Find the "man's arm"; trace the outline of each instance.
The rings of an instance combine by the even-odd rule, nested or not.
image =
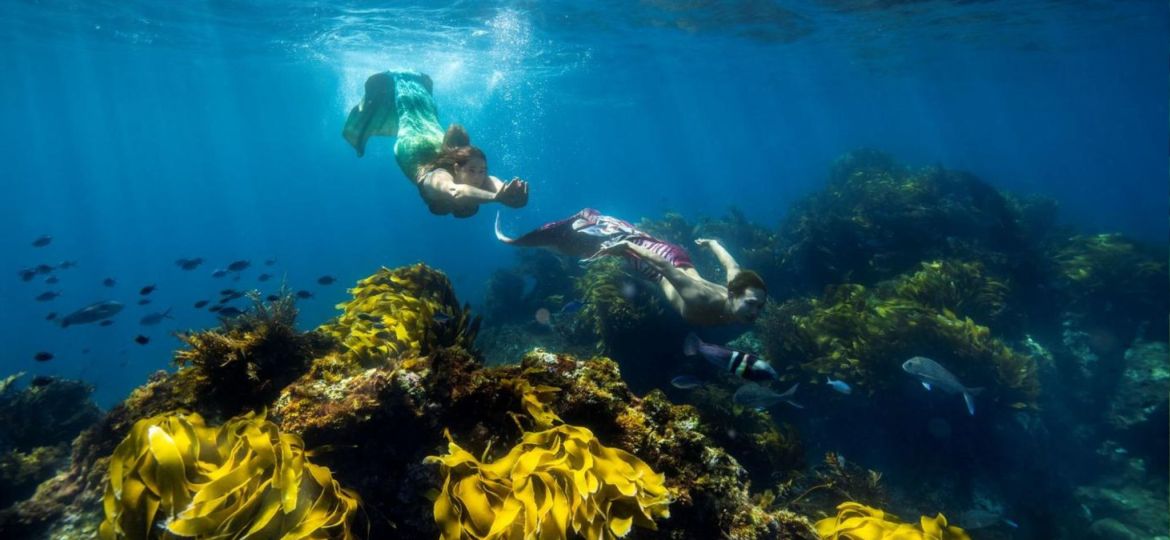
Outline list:
[[[693,278],[657,254],[641,246],[628,241],[622,241],[601,250],[597,255],[621,255],[630,254],[644,261],[665,278],[680,292],[692,285]]]
[[[740,268],[738,264],[730,254],[717,240],[701,238],[695,240],[697,245],[709,247],[720,263],[725,269],[727,274],[727,278],[729,282],[740,272]]]

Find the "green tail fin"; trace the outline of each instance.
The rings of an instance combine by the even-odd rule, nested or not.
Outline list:
[[[365,84],[365,93],[362,103],[354,107],[350,112],[342,132],[343,137],[354,147],[359,157],[364,155],[365,147],[369,138],[377,135],[396,136],[398,131],[398,115],[395,102],[395,88],[394,75],[390,72],[382,72],[369,77]]]

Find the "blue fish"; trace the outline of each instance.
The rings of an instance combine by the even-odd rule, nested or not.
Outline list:
[[[768,362],[752,354],[732,350],[718,345],[705,343],[693,333],[689,333],[684,344],[684,353],[688,356],[701,355],[711,363],[720,368],[726,368],[728,372],[749,381],[768,381],[778,379],[778,375]]]
[[[793,400],[794,395],[800,383],[796,383],[783,393],[778,393],[756,383],[748,382],[740,387],[733,396],[733,402],[742,406],[762,410],[783,402],[797,408],[805,408]]]
[[[673,378],[670,383],[673,387],[684,390],[696,388],[702,384],[701,380],[693,376],[685,375],[681,375]]]
[[[560,313],[565,314],[571,314],[575,313],[579,311],[583,308],[584,304],[581,300],[574,300],[567,303],[561,308]]]
[[[983,388],[968,388],[963,385],[956,376],[934,360],[925,357],[915,356],[904,362],[902,366],[903,370],[919,379],[924,388],[929,391],[935,386],[947,394],[961,394],[965,402],[970,415],[975,415],[975,407],[974,396],[981,392]]]
[[[842,394],[849,395],[852,393],[852,389],[846,382],[839,380],[834,380],[826,376],[826,384],[830,386],[834,390]]]

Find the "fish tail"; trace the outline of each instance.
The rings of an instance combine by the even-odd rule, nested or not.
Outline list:
[[[804,409],[804,406],[794,400],[793,398],[798,388],[800,383],[796,383],[778,397],[782,398],[787,404],[799,409]]]
[[[795,395],[795,393],[798,388],[800,383],[799,382],[794,384],[787,390],[780,395],[781,397],[786,398],[790,398]]]
[[[975,416],[975,406],[974,397],[970,391],[971,390],[964,390],[963,394],[962,394],[967,407],[968,412],[971,416]]]
[[[515,243],[516,240],[512,238],[507,236],[502,230],[501,225],[501,215],[499,211],[497,211],[495,222],[495,234],[498,240],[505,243],[510,244]]]
[[[694,356],[699,354],[699,349],[702,344],[702,342],[694,332],[689,332],[685,340],[683,350],[685,356]]]

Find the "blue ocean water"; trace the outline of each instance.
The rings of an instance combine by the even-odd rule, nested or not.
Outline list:
[[[1055,198],[1065,220],[1089,231],[1119,232],[1147,241],[1166,241],[1169,16],[1166,2],[882,2],[867,0],[773,2],[457,2],[453,4],[286,1],[157,3],[59,0],[6,2],[0,5],[0,147],[4,156],[0,277],[0,371],[80,377],[95,384],[98,403],[112,406],[153,371],[167,368],[176,330],[213,326],[216,317],[191,305],[227,287],[254,287],[256,274],[267,271],[290,286],[315,292],[302,306],[301,325],[310,328],[333,315],[347,285],[377,269],[424,261],[448,273],[462,299],[478,305],[491,271],[513,264],[515,254],[492,237],[493,207],[468,220],[432,217],[393,163],[392,140],[376,139],[361,160],[339,135],[346,112],[359,101],[365,77],[386,69],[417,69],[432,75],[442,122],[462,122],[488,154],[492,174],[530,180],[532,201],[522,210],[502,209],[504,225],[517,232],[588,206],[631,219],[674,211],[689,217],[720,215],[731,205],[765,226],[777,224],[794,201],[822,186],[833,158],[859,147],[879,148],[905,163],[970,171],[1000,189]],[[99,300],[118,300],[128,305],[114,325],[61,328],[44,320]],[[60,283],[22,282],[20,269],[68,260],[78,266],[54,271]],[[240,258],[253,263],[238,283],[209,274]],[[171,307],[173,319],[142,328],[139,317]],[[148,306],[136,306],[141,286],[158,285]],[[204,257],[197,271],[182,271],[175,259]],[[30,244],[46,233],[54,238],[45,248]],[[60,291],[50,302],[33,299],[45,291]],[[38,350],[54,354],[50,362],[33,361]],[[332,286],[315,283],[326,274],[339,278]]]

